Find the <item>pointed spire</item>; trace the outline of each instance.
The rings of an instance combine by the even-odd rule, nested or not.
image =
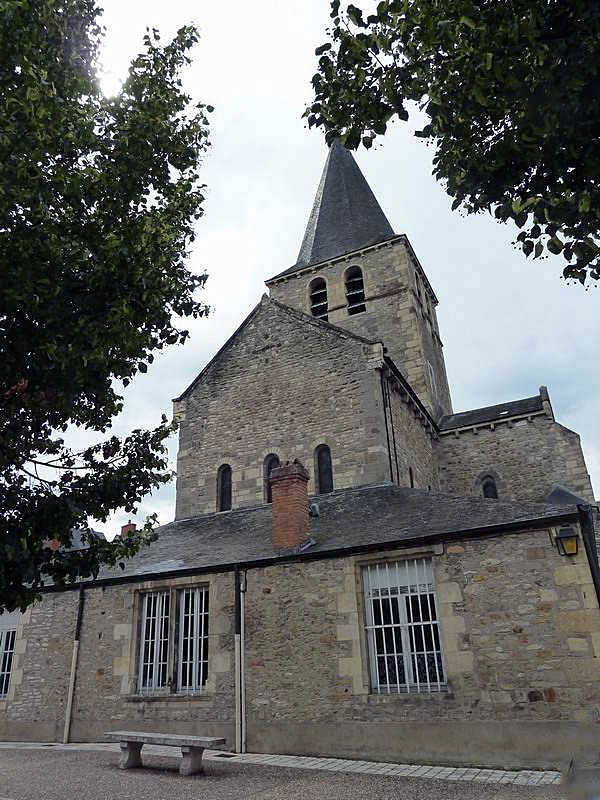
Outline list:
[[[394,236],[393,230],[351,153],[337,139],[330,148],[304,236],[296,264],[290,271],[334,258],[385,240]]]

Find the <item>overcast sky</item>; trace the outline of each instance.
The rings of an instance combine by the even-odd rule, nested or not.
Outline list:
[[[136,427],[155,427],[162,412],[171,415],[171,399],[180,394],[266,291],[263,281],[294,263],[326,155],[321,133],[307,130],[300,115],[311,98],[310,78],[315,70],[314,48],[323,42],[330,6],[326,0],[285,3],[266,0],[234,4],[203,0],[104,0],[104,21],[107,31],[103,53],[103,85],[107,93],[114,92],[126,73],[129,60],[139,51],[146,26],[158,28],[165,40],[182,25],[194,22],[202,34],[184,78],[193,99],[213,105],[211,149],[204,162],[204,180],[207,185],[205,216],[198,222],[198,236],[190,267],[210,274],[203,298],[214,308],[211,317],[190,324],[191,338],[184,347],[167,349],[127,392],[125,410],[113,427],[118,434]],[[404,125],[395,125],[376,150],[358,153],[357,160],[397,234],[407,234],[439,299],[438,314],[455,412],[536,394],[541,383],[547,385],[558,421],[579,432],[597,496],[600,492],[600,425],[597,414],[600,379],[596,363],[600,338],[600,292],[567,285],[559,278],[562,266],[560,257],[532,263],[510,245],[516,231],[485,216],[465,218],[450,210],[450,199],[431,175],[432,151]],[[156,511],[162,524],[174,519],[174,483],[144,501],[137,519]],[[106,525],[94,525],[112,535],[126,519],[119,513]],[[176,444],[171,447],[174,464]]]

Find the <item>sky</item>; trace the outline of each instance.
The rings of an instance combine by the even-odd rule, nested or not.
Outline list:
[[[197,239],[189,263],[191,270],[210,274],[202,298],[212,309],[210,317],[185,323],[192,335],[184,346],[168,348],[126,391],[124,410],[112,428],[121,435],[136,427],[156,427],[162,413],[172,416],[171,400],[186,387],[265,293],[264,280],[294,264],[326,155],[322,133],[308,130],[301,114],[311,99],[310,79],[316,69],[315,47],[324,42],[329,18],[329,0],[284,3],[264,0],[231,4],[205,0],[104,0],[105,39],[102,54],[102,86],[107,94],[117,91],[132,58],[140,50],[146,27],[158,28],[165,41],[183,24],[195,23],[202,35],[184,75],[185,88],[195,101],[211,104],[211,147],[203,163],[203,180],[207,184],[205,213],[197,226]],[[412,123],[393,125],[379,147],[356,154],[358,162],[397,234],[407,234],[439,299],[438,316],[455,412],[537,394],[540,385],[547,385],[557,420],[580,433],[597,498],[600,493],[600,424],[597,413],[600,377],[596,364],[600,336],[599,291],[566,284],[560,277],[563,259],[555,256],[539,262],[529,261],[511,245],[517,230],[485,215],[465,217],[450,210],[451,200],[431,175],[433,150],[413,135]],[[174,519],[174,482],[143,501],[134,520],[141,523],[147,514],[156,513],[161,525]],[[130,517],[118,511],[106,524],[92,523],[111,538]],[[169,448],[175,468],[176,437]]]

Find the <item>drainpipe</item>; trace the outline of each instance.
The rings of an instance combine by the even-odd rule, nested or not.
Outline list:
[[[235,749],[237,753],[246,753],[246,720],[245,657],[245,610],[246,572],[241,573],[237,565],[234,574],[235,586],[235,629],[234,633],[235,663],[234,669],[235,675],[235,702],[236,736]]]
[[[594,523],[591,506],[587,504],[578,504],[579,518],[585,550],[592,577],[597,599],[600,606],[600,567],[598,561],[598,555],[595,537]]]
[[[63,744],[67,744],[69,739],[72,715],[72,708],[76,677],[77,665],[81,630],[85,597],[83,585],[81,586],[79,592],[77,614],[73,647],[70,676],[68,687],[67,704],[65,714],[65,721],[63,735]]]

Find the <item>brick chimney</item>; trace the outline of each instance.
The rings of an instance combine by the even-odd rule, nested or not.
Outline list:
[[[286,463],[272,470],[270,479],[272,495],[272,541],[274,549],[296,549],[309,537],[308,499],[307,486],[309,478],[308,472],[298,460]]]
[[[120,535],[123,538],[127,537],[130,533],[136,532],[136,523],[132,523],[130,519],[127,524],[122,526]]]

